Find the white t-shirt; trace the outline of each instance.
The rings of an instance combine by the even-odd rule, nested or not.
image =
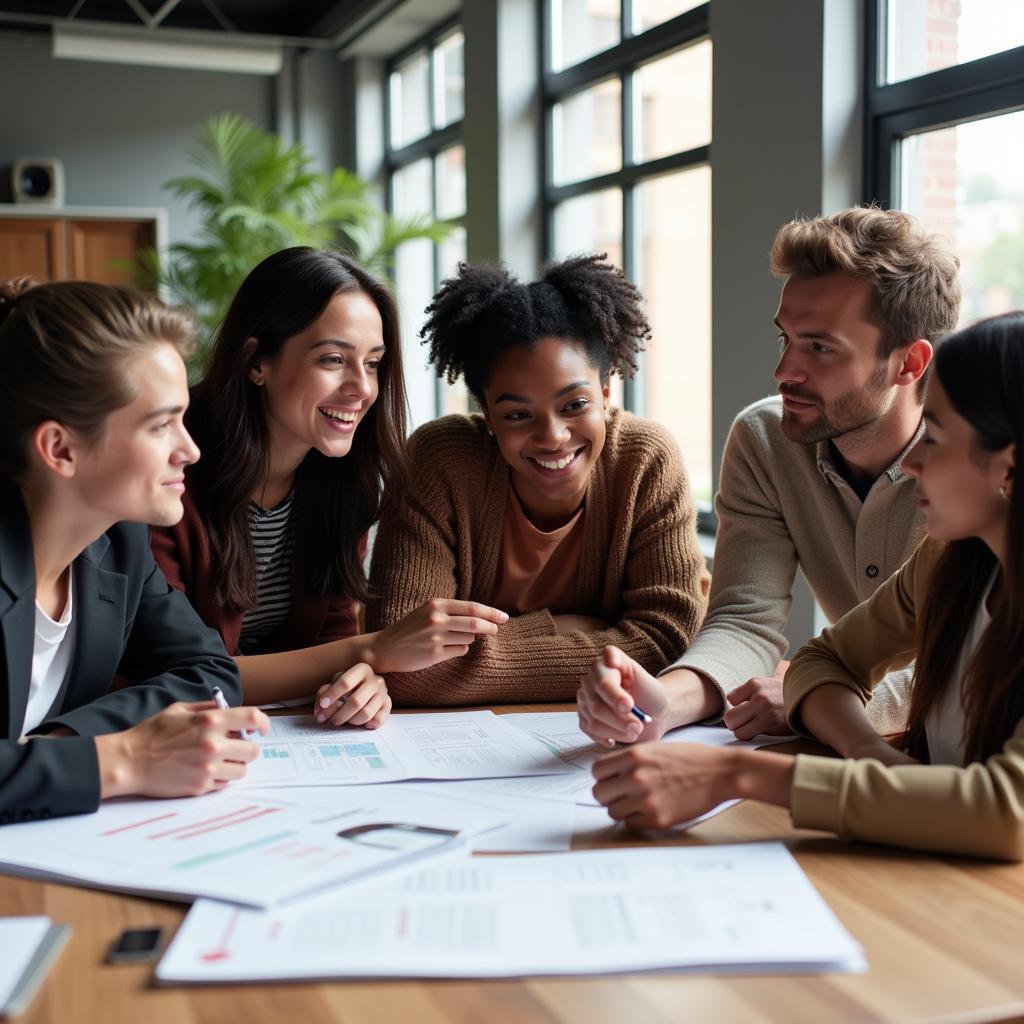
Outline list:
[[[991,621],[987,606],[987,601],[999,570],[995,571],[984,590],[960,651],[955,673],[943,697],[932,709],[925,722],[925,727],[930,763],[964,766],[965,754],[964,745],[965,717],[963,705],[963,683],[970,663]]]
[[[29,693],[22,732],[23,736],[35,728],[43,721],[62,687],[71,664],[75,642],[75,632],[73,624],[73,569],[69,568],[67,602],[59,620],[55,622],[36,602],[34,646]]]

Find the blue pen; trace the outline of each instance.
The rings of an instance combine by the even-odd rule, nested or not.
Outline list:
[[[225,709],[229,709],[230,706],[226,700],[219,686],[215,686],[213,691],[214,699],[217,704],[218,708]],[[244,740],[252,740],[253,733],[245,729],[239,729],[240,737]]]
[[[649,725],[653,720],[649,715],[636,706],[634,705],[630,710],[631,713],[642,722]]]

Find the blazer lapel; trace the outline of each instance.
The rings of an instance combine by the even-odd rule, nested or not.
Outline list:
[[[112,680],[123,653],[127,598],[127,579],[123,574],[103,569],[102,563],[110,542],[105,535],[87,547],[74,563],[74,602],[73,613],[76,623],[75,649],[67,686],[61,706],[64,711],[80,706],[98,696],[97,680]]]
[[[31,676],[35,623],[34,585],[16,600],[11,602],[6,594],[7,607],[0,615],[0,627],[4,651],[6,679],[6,738],[12,740],[20,738],[24,722]]]
[[[3,736],[9,739],[19,739],[23,726],[31,675],[35,625],[35,573],[30,529],[19,492],[15,491],[1,500],[0,533],[0,633],[2,640],[5,674],[5,701],[0,707],[7,715]]]

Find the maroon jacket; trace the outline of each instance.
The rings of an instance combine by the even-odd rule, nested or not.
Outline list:
[[[171,585],[184,592],[204,622],[219,632],[230,655],[238,655],[243,613],[225,607],[216,600],[212,576],[211,554],[205,525],[188,490],[183,497],[184,516],[174,527],[151,527],[151,549],[157,563]],[[273,650],[280,651],[300,649],[355,635],[358,631],[357,606],[353,600],[330,595],[312,595],[304,587],[293,562],[291,573],[291,610],[289,616],[272,640]],[[187,474],[187,488],[194,488],[197,482]],[[365,537],[360,546],[365,551]]]

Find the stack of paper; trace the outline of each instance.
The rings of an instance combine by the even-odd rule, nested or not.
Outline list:
[[[475,801],[404,786],[362,786],[337,789],[224,791],[203,797],[166,800],[127,799],[107,802],[93,815],[29,823],[3,829],[0,866],[8,872],[31,877],[75,881],[96,887],[182,899],[206,896],[264,908],[400,865],[416,857],[444,853],[474,837],[505,824],[508,816]]]
[[[48,917],[38,916],[0,918],[0,1019],[16,1016],[25,1009],[70,935],[70,927],[53,923]]]
[[[599,973],[667,969],[760,972],[864,969],[862,949],[844,930],[781,843],[737,846],[641,849],[449,861],[428,866],[389,885],[375,885],[299,903],[280,911],[258,912],[209,901],[196,902],[158,968],[157,977],[164,982],[221,982],[368,977],[481,977]]]
[[[474,977],[676,969],[767,971],[857,970],[863,963],[860,948],[840,926],[781,843],[722,847],[623,849],[526,857],[472,858],[469,851],[567,851],[575,832],[612,827],[606,811],[593,800],[591,767],[605,751],[581,733],[575,712],[502,716],[483,711],[393,716],[380,730],[329,727],[307,716],[275,718],[244,781],[199,799],[108,801],[93,815],[26,823],[3,829],[0,868],[16,874],[181,899],[199,898],[157,970],[161,981],[220,982],[368,976]],[[691,727],[669,734],[667,741],[740,746],[726,728]],[[8,973],[24,975],[27,965],[8,957]],[[17,948],[35,948],[27,935]]]

